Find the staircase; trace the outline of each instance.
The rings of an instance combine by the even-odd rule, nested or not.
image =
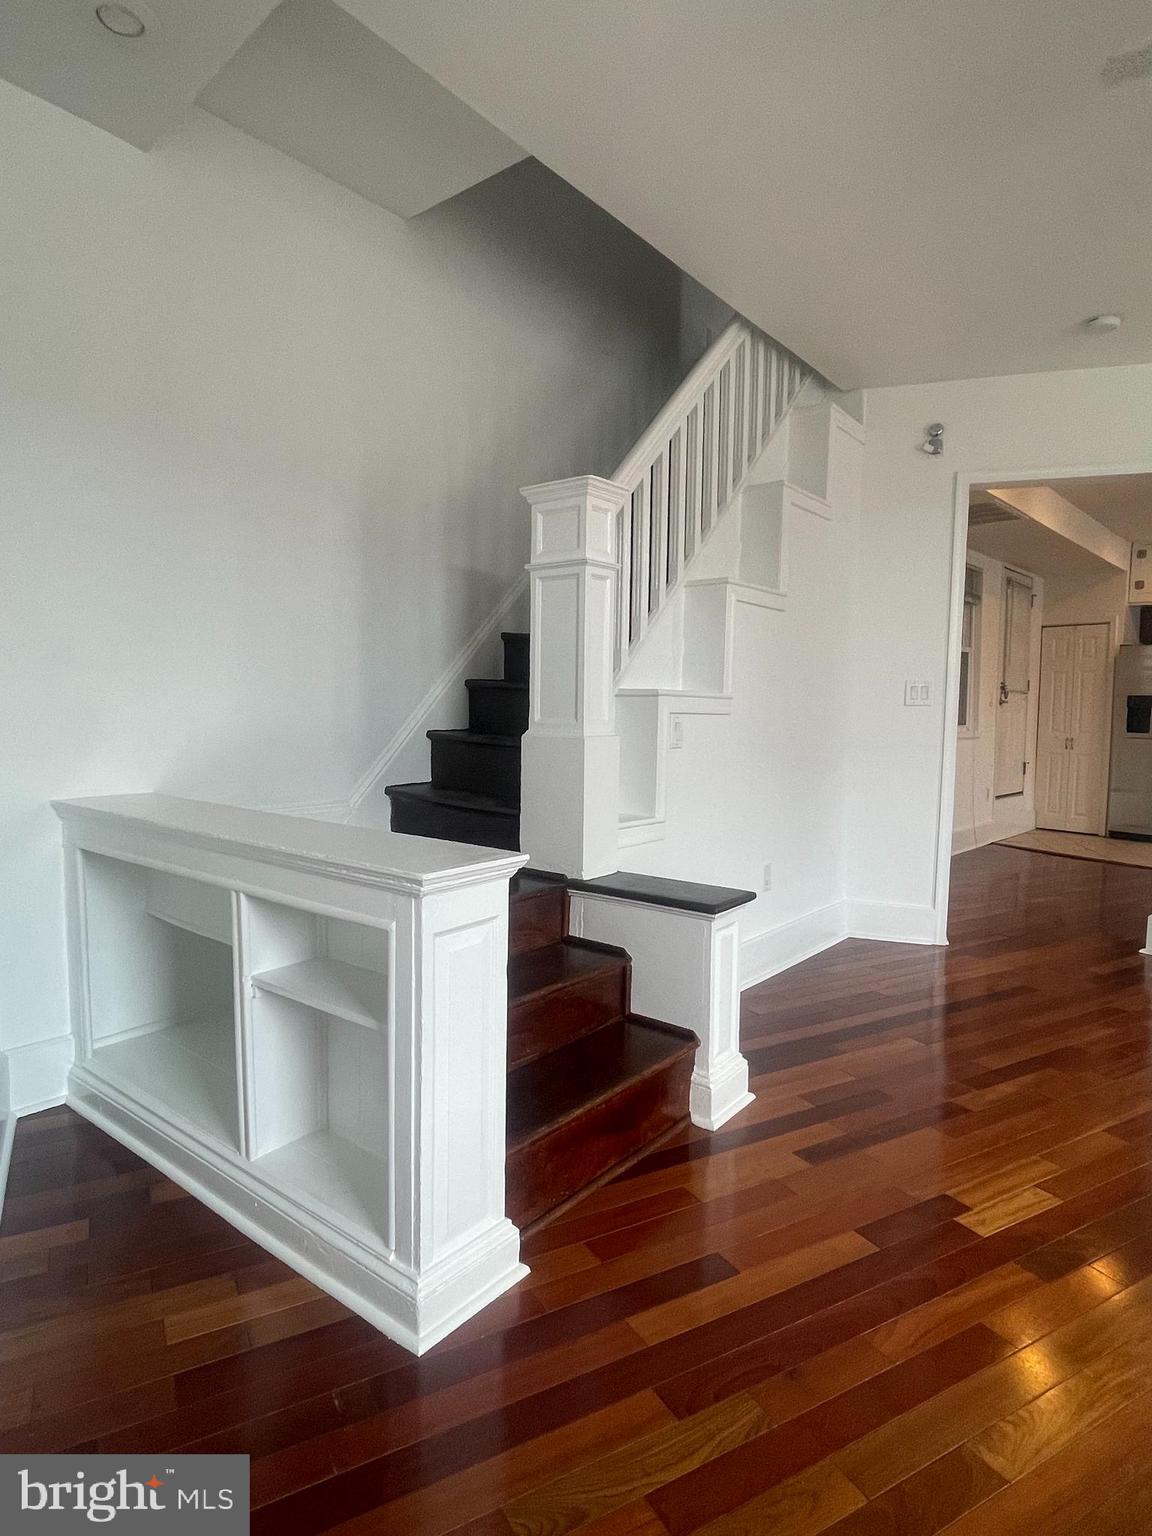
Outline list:
[[[568,937],[568,894],[562,879],[526,871],[515,878],[511,889],[508,984],[507,1213],[516,1226],[530,1229],[583,1191],[620,1169],[685,1122],[697,1040],[690,1032],[630,1013],[631,959],[622,949]]]
[[[525,633],[503,633],[503,679],[470,679],[466,682],[469,724],[466,729],[428,730],[427,736],[431,744],[431,782],[385,786],[391,809],[390,823],[393,831],[498,848],[519,849],[521,739],[528,726],[529,636]]]
[[[431,781],[386,786],[393,831],[511,850],[521,846],[522,738],[526,736],[524,835],[532,857],[576,876],[615,872],[620,844],[654,839],[664,822],[664,762],[670,710],[720,713],[730,705],[730,587],[689,594],[689,586],[718,562],[713,535],[736,505],[746,526],[761,525],[755,572],[741,574],[771,605],[783,596],[771,538],[782,522],[764,487],[749,485],[809,373],[803,365],[741,319],[732,321],[645,432],[608,483],[587,475],[523,490],[534,512],[530,570],[535,655],[530,660],[528,634],[503,634],[503,678],[467,680],[468,728],[430,731]],[[631,1013],[631,956],[622,948],[570,936],[565,878],[523,871],[511,884],[509,921],[506,1212],[515,1226],[529,1229],[646,1151],[688,1119],[691,1095],[704,1104],[702,1125],[747,1103],[747,1073],[736,1051],[737,1012],[719,1029],[721,981],[734,998],[734,979],[707,932],[699,974],[721,978],[689,1019],[702,1035]],[[658,630],[689,615],[693,676],[643,687]],[[681,672],[684,645],[676,644],[672,663]],[[538,694],[540,715],[531,718],[531,697]]]

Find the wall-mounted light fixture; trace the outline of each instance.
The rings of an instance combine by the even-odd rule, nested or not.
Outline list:
[[[944,445],[944,425],[940,423],[934,423],[927,426],[925,430],[925,438],[921,446],[922,451],[933,456],[938,456],[943,453]]]

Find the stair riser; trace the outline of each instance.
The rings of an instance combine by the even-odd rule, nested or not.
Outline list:
[[[429,806],[395,798],[391,806],[391,827],[393,831],[483,846],[516,850],[519,846],[519,818],[498,816],[451,807]]]
[[[553,1132],[510,1154],[507,1166],[508,1215],[520,1229],[531,1224],[685,1119],[693,1061],[690,1055],[673,1061],[662,1071],[622,1087],[619,1092],[590,1111],[560,1125]]]
[[[508,1037],[508,1067],[513,1068],[546,1054],[623,1016],[628,1006],[626,967],[622,966],[619,972],[576,979],[567,987],[529,998],[509,1010]]]
[[[511,805],[519,805],[521,757],[518,743],[507,747],[490,745],[458,739],[439,738],[431,741],[431,782],[438,788],[465,791],[502,800]]]
[[[525,684],[529,683],[529,638],[528,634],[505,633],[502,635],[504,660],[503,665],[503,675],[506,680]]]
[[[520,954],[559,942],[566,936],[566,893],[561,885],[554,890],[545,891],[511,902],[509,916],[509,945],[510,955]]]
[[[512,736],[525,734],[528,724],[528,695],[526,690],[484,687],[483,682],[470,682],[468,686],[469,714],[469,729],[476,733]]]

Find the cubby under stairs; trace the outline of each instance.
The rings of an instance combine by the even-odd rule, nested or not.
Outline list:
[[[631,960],[624,950],[568,936],[568,893],[563,879],[527,871],[514,878],[510,896],[508,995],[507,1208],[511,1220],[522,1229],[538,1225],[580,1193],[623,1168],[686,1121],[697,1040],[689,1031],[633,1014],[630,1007]]]
[[[521,739],[528,726],[529,637],[527,633],[503,633],[503,677],[468,679],[468,728],[427,731],[431,746],[431,782],[385,786],[391,804],[390,825],[394,831],[498,848],[519,849]]]

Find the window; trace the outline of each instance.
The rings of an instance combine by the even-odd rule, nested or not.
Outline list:
[[[958,729],[969,734],[975,734],[977,719],[979,630],[979,610],[982,593],[982,573],[979,568],[968,566],[965,571],[965,582],[961,642]]]

